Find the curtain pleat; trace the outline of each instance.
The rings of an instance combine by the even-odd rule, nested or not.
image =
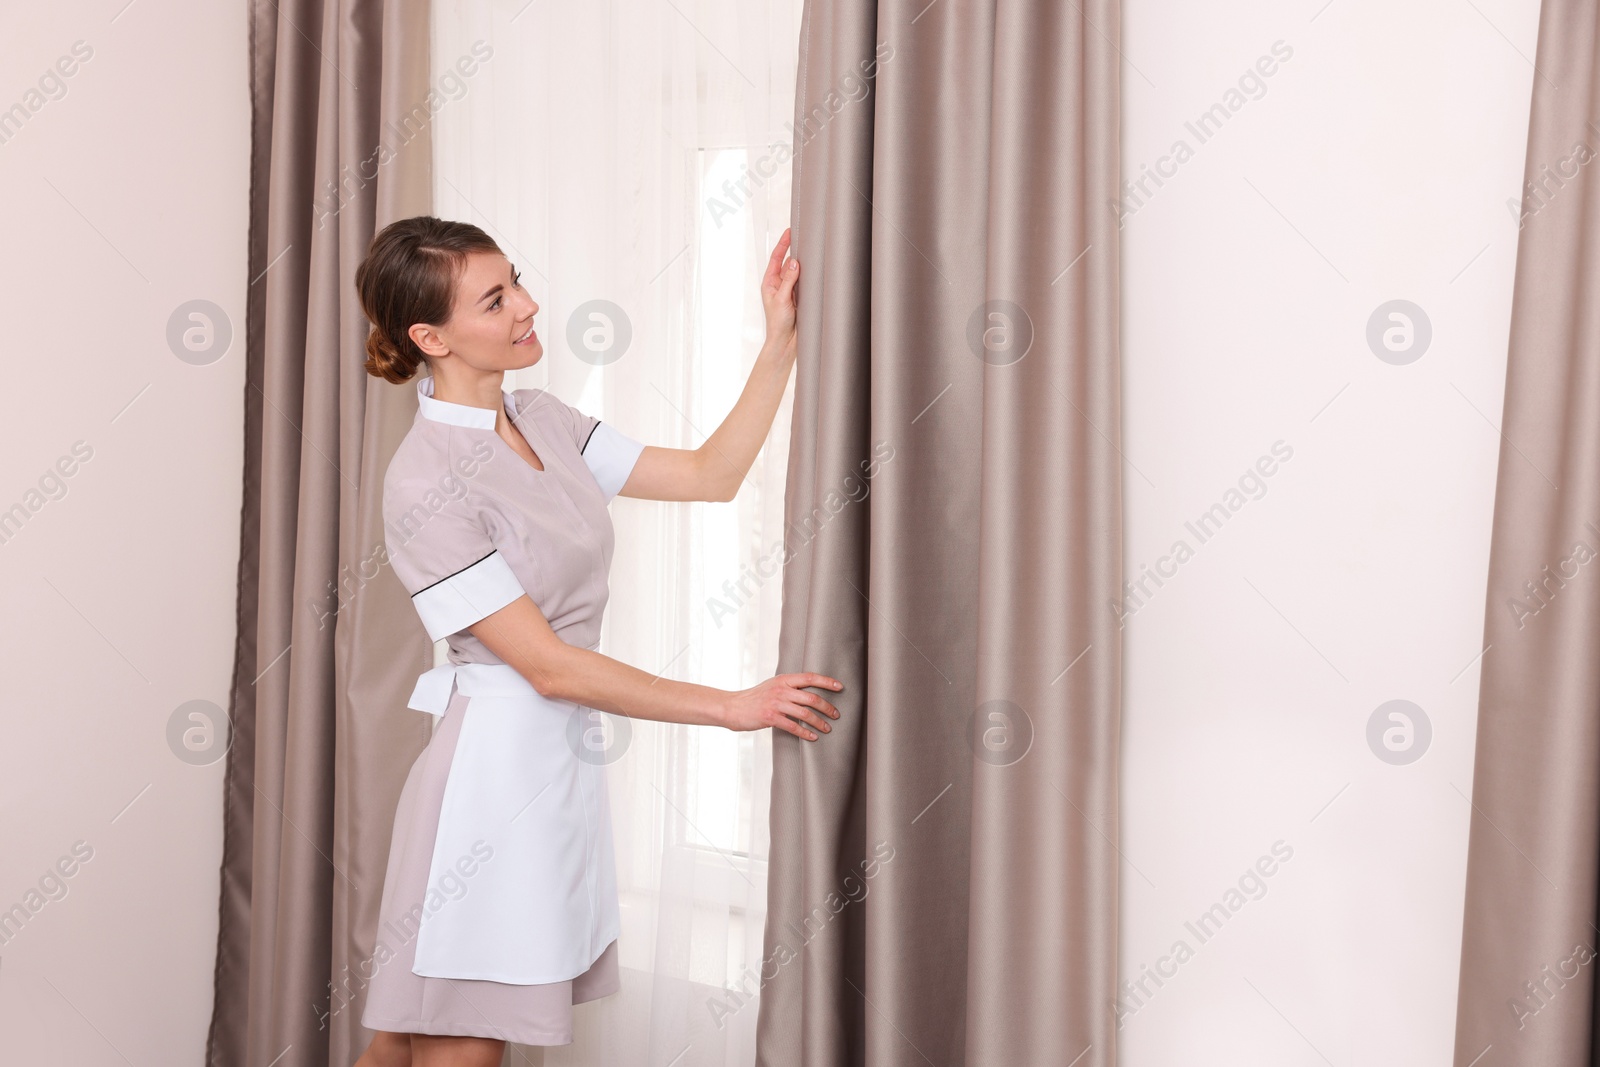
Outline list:
[[[789,538],[778,671],[817,670],[845,681],[833,733],[817,744],[773,735],[772,848],[757,1056],[763,1067],[916,1064],[1115,1064],[1120,679],[1121,495],[1117,187],[1119,168],[1119,2],[808,0],[802,28],[795,126],[793,244],[804,270],[786,511]],[[865,72],[875,73],[875,92],[854,100],[847,86]]]
[[[1521,215],[1486,605],[1454,1063],[1459,1067],[1574,1067],[1596,1063],[1595,963],[1600,834],[1600,583],[1595,574],[1600,547],[1600,256],[1600,185],[1595,174],[1600,94],[1600,9],[1587,0],[1545,0],[1541,8]]]
[[[224,844],[214,1007],[206,1060],[217,1067],[352,1063],[369,1038],[357,1021],[376,946],[376,919],[395,804],[407,769],[427,739],[427,720],[404,708],[410,685],[432,653],[396,582],[384,578],[380,513],[382,472],[414,414],[414,394],[373,380],[361,368],[368,325],[353,292],[353,275],[376,229],[396,218],[427,212],[430,205],[429,4],[424,0],[377,3],[252,0],[250,20],[252,128],[244,491],[238,597],[238,636],[224,802]]]

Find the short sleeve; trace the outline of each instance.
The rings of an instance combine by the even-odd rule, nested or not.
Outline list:
[[[607,502],[614,498],[625,484],[645,446],[603,422],[597,422],[581,450],[586,465],[594,476]]]
[[[508,563],[494,546],[481,519],[465,498],[448,496],[433,487],[420,490],[401,484],[385,489],[385,533],[388,556],[395,573],[405,587],[431,640],[435,641],[461,631],[516,600],[525,593]]]
[[[549,404],[578,449],[600,488],[606,502],[612,500],[625,484],[645,446],[595,417],[585,414],[547,391],[536,401]]]

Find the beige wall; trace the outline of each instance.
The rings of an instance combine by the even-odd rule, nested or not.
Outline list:
[[[1506,202],[1520,197],[1539,6],[1537,0],[1479,0],[1473,4],[1126,0],[1124,172],[1134,178],[1185,140],[1194,151],[1124,221],[1126,570],[1165,569],[1126,626],[1121,972],[1146,990],[1124,1018],[1119,1051],[1123,1067],[1350,1064],[1385,1067],[1451,1062],[1489,544],[1518,226]],[[1372,314],[1397,298],[1419,305],[1433,325],[1430,347],[1406,365],[1381,360],[1366,340]],[[1368,742],[1373,713],[1396,698],[1417,705],[1432,727],[1403,754]],[[1186,125],[1220,102],[1230,117],[1202,143]],[[1186,526],[1219,502],[1227,518],[1203,541]],[[1220,928],[1202,938],[1188,928],[1217,904]],[[1270,72],[1231,97],[1247,70]],[[1194,554],[1178,563],[1172,547],[1182,540]]]
[[[0,926],[0,1062],[18,1063],[199,1065],[210,1011],[220,849],[220,762],[191,766],[168,747],[168,719],[191,699],[226,706],[231,669],[241,461],[248,123],[245,5],[109,0],[87,5],[10,5],[0,37],[0,108],[36,106],[0,145],[0,203],[4,204],[0,288],[7,355],[0,435],[0,511],[22,506],[0,536],[0,637],[6,674],[0,704],[0,910],[37,905],[18,928]],[[205,366],[178,359],[167,343],[168,319],[180,305],[199,298],[219,305],[235,329],[230,349]]]

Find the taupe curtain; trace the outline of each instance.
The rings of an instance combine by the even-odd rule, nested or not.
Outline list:
[[[1597,874],[1600,870],[1600,538],[1600,191],[1594,159],[1600,112],[1600,9],[1590,0],[1544,0],[1541,12],[1517,261],[1487,598],[1455,1054],[1456,1067],[1574,1067],[1596,1063]]]
[[[252,136],[247,324],[246,438],[236,661],[225,784],[223,861],[214,1011],[206,1056],[213,1067],[351,1064],[369,1039],[359,1026],[394,809],[407,767],[427,740],[427,719],[404,707],[415,675],[431,664],[431,651],[399,584],[381,575],[381,474],[414,415],[414,394],[371,379],[361,367],[367,326],[353,292],[353,273],[377,228],[396,218],[427,212],[430,206],[429,0],[250,0]]]
[[[771,860],[757,1059],[765,1067],[1009,1064],[1114,1065],[1120,681],[1121,496],[1117,184],[1119,169],[1119,0],[965,0],[808,0],[803,17],[795,135],[793,244],[802,263],[800,340],[786,506],[788,547],[778,671],[816,670],[842,679],[841,720],[815,744],[775,731]],[[859,93],[863,73],[875,71],[875,92]]]

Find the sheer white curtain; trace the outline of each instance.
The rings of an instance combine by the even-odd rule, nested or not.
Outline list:
[[[507,387],[541,386],[646,444],[697,447],[733,406],[765,333],[758,281],[789,214],[789,150],[802,0],[476,0],[436,0],[433,39],[435,213],[478,223],[501,243],[541,308],[536,319],[546,354]],[[622,993],[579,1008],[575,1042],[543,1053],[545,1064],[714,1067],[752,1064],[765,902],[770,735],[607,718],[617,759],[608,765],[622,910]],[[734,503],[667,503],[616,498],[611,507],[617,538],[602,652],[653,673],[730,689],[747,687],[774,672],[777,658],[784,478],[791,402],[786,398],[761,456]],[[519,1049],[509,1062],[538,1062],[539,1053]]]

